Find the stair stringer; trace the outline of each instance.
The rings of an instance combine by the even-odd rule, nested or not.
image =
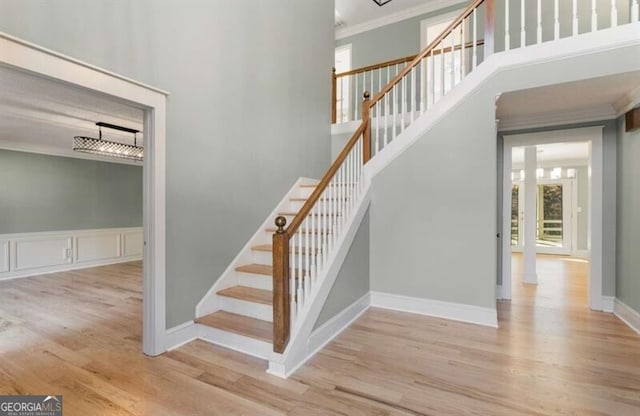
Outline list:
[[[321,311],[328,297],[330,291],[338,275],[363,219],[371,203],[371,183],[365,169],[364,189],[360,198],[347,221],[332,253],[327,261],[328,266],[318,277],[319,286],[313,292],[310,300],[298,315],[303,318],[298,320],[291,331],[289,342],[283,354],[274,353],[269,362],[268,373],[279,377],[286,378],[307,361],[316,352],[310,349],[309,338]]]
[[[249,240],[221,275],[203,297],[196,306],[195,314],[196,318],[204,316],[217,311],[221,309],[220,299],[217,292],[230,287],[238,285],[238,275],[235,269],[244,264],[251,263],[253,254],[251,248],[256,245],[271,243],[269,234],[265,233],[265,228],[274,226],[274,220],[279,212],[285,211],[289,207],[291,198],[299,196],[299,187],[303,184],[315,184],[318,180],[302,177],[300,177],[287,192],[282,199],[259,227],[256,232]]]

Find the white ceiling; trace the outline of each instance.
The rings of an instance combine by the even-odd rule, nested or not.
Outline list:
[[[525,128],[537,125],[556,125],[582,121],[601,120],[613,118],[627,107],[638,103],[633,102],[640,94],[640,70],[606,77],[595,78],[573,82],[505,93],[500,96],[497,103],[496,117],[502,130]]]
[[[393,0],[381,7],[376,4],[373,0],[335,0],[336,24],[337,35],[340,37],[338,32],[346,32],[345,36],[386,24],[433,11],[450,6],[454,4],[468,3],[468,0]]]
[[[537,158],[538,166],[551,167],[553,163],[560,162],[563,164],[576,165],[586,165],[589,159],[588,148],[588,142],[568,142],[564,143],[557,143],[537,145]],[[521,167],[524,163],[524,147],[513,147],[512,152],[512,164],[516,167]]]
[[[118,163],[136,163],[114,158],[106,158],[72,151],[72,137],[79,135],[93,137],[98,137],[96,122],[101,121],[140,130],[143,129],[143,110],[136,108],[107,96],[17,70],[4,66],[0,66],[0,132],[0,148],[4,148],[75,157],[102,160]],[[103,138],[124,143],[133,143],[131,134],[103,128]],[[142,133],[138,133],[138,145],[142,144]]]

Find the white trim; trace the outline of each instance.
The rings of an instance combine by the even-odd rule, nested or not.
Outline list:
[[[589,257],[589,251],[587,250],[577,250],[571,255],[574,257],[586,259]]]
[[[511,189],[511,153],[514,146],[532,145],[552,143],[578,141],[591,143],[593,151],[593,159],[591,165],[592,181],[589,194],[591,199],[589,224],[591,228],[590,240],[589,289],[589,307],[594,310],[602,310],[602,294],[603,280],[602,269],[603,241],[602,226],[604,219],[602,209],[604,202],[602,184],[603,168],[602,164],[603,156],[602,142],[604,126],[589,127],[539,132],[533,133],[508,135],[504,135],[503,162],[503,181],[502,264],[502,276],[503,294],[505,299],[511,299],[512,290],[511,279],[511,255],[512,251],[510,235]]]
[[[615,297],[611,296],[602,296],[602,311],[611,313],[615,311],[614,310]]]
[[[371,30],[418,16],[440,10],[455,5],[464,5],[469,1],[463,0],[432,0],[421,5],[403,10],[395,13],[389,14],[383,17],[371,20],[351,26],[342,26],[335,30],[335,39],[338,40]]]
[[[165,197],[166,187],[165,157],[166,145],[166,98],[169,93],[39,46],[0,32],[0,65],[6,65],[47,78],[118,98],[144,109],[145,155],[143,174],[143,223],[145,239],[143,290],[143,351],[150,355],[157,355],[163,352],[166,327],[166,243],[165,239],[166,213]]]
[[[627,325],[637,333],[640,335],[640,313],[636,311],[627,305],[619,299],[616,298],[614,302],[614,314]]]
[[[198,338],[198,328],[193,320],[190,320],[167,330],[166,330],[164,338],[164,348],[167,352],[178,348]]]
[[[127,256],[121,249],[122,243],[126,235],[142,235],[143,231],[141,227],[132,228],[115,228],[23,233],[0,234],[0,244],[2,259],[0,263],[0,280],[7,280],[100,266],[142,260],[142,252]]]
[[[311,334],[308,341],[308,351],[311,351],[307,358],[298,365],[298,368],[305,363],[314,355],[335,338],[344,330],[360,317],[363,313],[367,311],[370,305],[370,292],[367,293],[317,328]],[[294,372],[296,368],[291,371]]]
[[[208,326],[200,324],[195,324],[198,328],[198,338],[204,341],[243,353],[255,357],[266,360],[270,359],[275,354],[273,351],[273,343],[249,337],[232,332]]]
[[[491,308],[465,304],[449,302],[431,299],[411,297],[395,294],[371,291],[371,306],[380,308],[429,316],[485,326],[498,328],[497,311],[495,308]]]

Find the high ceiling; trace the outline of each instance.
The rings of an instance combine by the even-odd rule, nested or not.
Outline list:
[[[120,159],[100,157],[72,151],[72,137],[78,135],[98,137],[98,130],[94,123],[100,121],[136,129],[143,131],[143,110],[136,108],[107,96],[54,81],[0,65],[0,143],[0,148],[4,148],[83,158],[102,160],[118,163],[135,163]],[[103,129],[103,137],[109,140],[132,144],[132,134]],[[142,134],[138,134],[138,145],[142,144]]]
[[[393,0],[381,7],[376,4],[373,0],[335,0],[336,22],[336,30],[341,31],[347,29],[355,29],[359,26],[370,24],[375,24],[376,21],[385,20],[388,24],[390,19],[398,18],[396,20],[413,16],[450,6],[455,4],[468,3],[468,0]]]

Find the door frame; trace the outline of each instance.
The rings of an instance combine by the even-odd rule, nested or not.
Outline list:
[[[510,235],[511,229],[511,194],[512,148],[518,146],[527,146],[565,142],[588,142],[590,147],[589,169],[591,173],[589,177],[589,218],[588,247],[589,271],[588,275],[589,285],[588,306],[594,310],[603,310],[603,277],[602,273],[603,255],[603,144],[603,125],[590,127],[519,134],[504,134],[503,146],[502,233],[502,282],[501,299],[511,299],[512,289],[511,256],[512,252]]]
[[[166,298],[166,252],[165,209],[166,105],[167,92],[136,81],[4,33],[0,31],[0,65],[9,67],[62,83],[84,89],[94,93],[108,95],[115,99],[144,110],[145,154],[143,165],[143,227],[144,231],[143,302],[143,319],[142,351],[148,355],[158,355],[166,350]]]

